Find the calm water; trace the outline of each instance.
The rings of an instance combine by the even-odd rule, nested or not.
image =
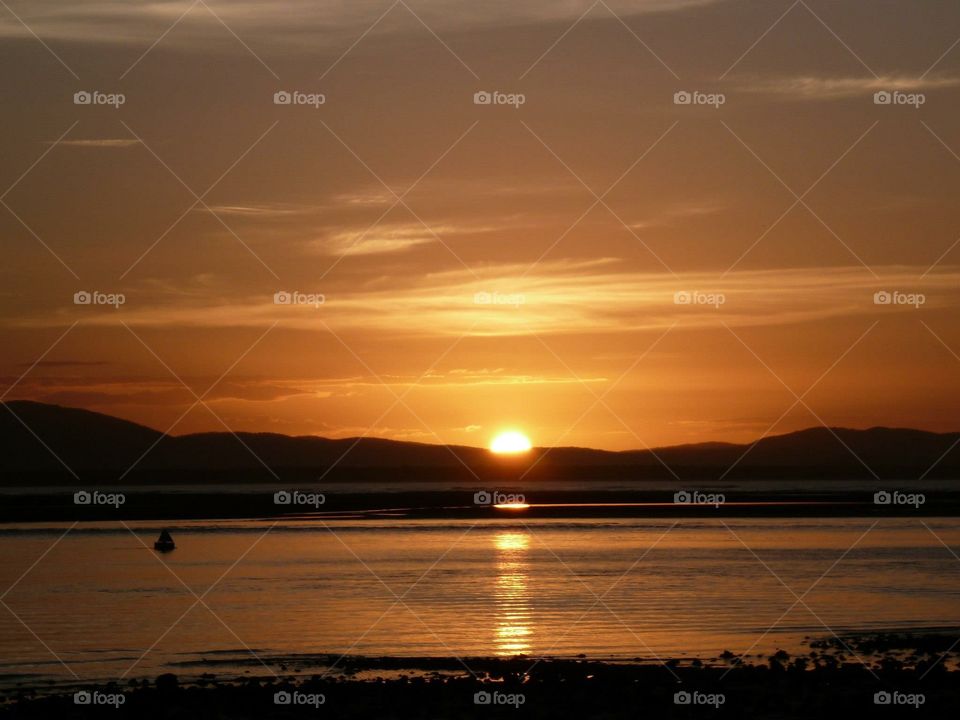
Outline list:
[[[714,657],[723,650],[754,653],[803,648],[805,638],[864,630],[960,628],[960,563],[919,520],[883,519],[845,556],[874,520],[727,520],[723,522],[634,520],[486,521],[229,522],[176,522],[170,526],[179,548],[166,556],[149,550],[160,523],[132,523],[136,536],[118,523],[79,523],[37,562],[70,525],[0,526],[0,582],[9,611],[0,606],[0,678],[9,683],[28,676],[86,680],[154,675],[160,672],[267,672],[257,660],[314,653],[423,656],[586,656],[599,658]],[[960,549],[960,520],[929,518],[924,521],[949,546]],[[801,596],[816,582],[800,605],[785,585]],[[216,662],[208,668],[193,665],[203,659]]]

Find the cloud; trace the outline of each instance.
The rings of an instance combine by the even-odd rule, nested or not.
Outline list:
[[[929,77],[923,78],[907,76],[886,75],[879,77],[825,77],[805,76],[770,78],[747,78],[738,85],[738,90],[753,93],[780,96],[797,100],[830,100],[860,97],[869,98],[875,92],[883,90],[891,91],[896,90],[912,93],[955,87],[960,85],[960,78],[948,77]]]
[[[122,320],[133,326],[192,327],[265,327],[277,321],[285,328],[318,331],[376,332],[381,338],[403,333],[406,338],[469,335],[490,337],[537,334],[619,333],[677,326],[681,328],[718,328],[722,322],[732,326],[781,326],[843,317],[876,316],[882,312],[907,312],[907,307],[874,305],[873,293],[882,290],[925,294],[925,309],[960,303],[960,268],[945,268],[921,278],[926,268],[894,266],[873,268],[884,279],[881,283],[861,267],[813,268],[740,272],[724,276],[706,272],[690,272],[677,275],[635,272],[616,259],[543,262],[530,272],[527,264],[486,265],[479,277],[466,269],[398,278],[396,283],[309,289],[327,296],[323,305],[273,304],[273,292],[226,299],[214,288],[211,297],[187,297],[174,304],[155,304],[131,290],[122,311],[71,308],[53,319],[49,315],[11,319],[10,324],[32,326],[60,325],[73,320],[73,311],[89,325],[115,326]],[[676,293],[723,295],[723,305],[676,302]]]
[[[424,32],[422,21],[434,32],[459,31],[514,25],[572,22],[591,6],[588,2],[558,2],[554,0],[489,0],[481,4],[471,0],[424,0],[393,6],[384,22],[374,23],[391,5],[353,0],[336,0],[319,3],[314,0],[233,0],[228,3],[197,4],[194,8],[188,0],[132,3],[127,0],[103,0],[79,4],[70,0],[51,0],[41,3],[18,3],[15,9],[22,22],[7,12],[0,15],[0,37],[32,38],[34,33],[46,40],[66,40],[97,44],[148,44],[163,36],[164,46],[209,47],[212,32],[230,42],[229,32],[236,33],[255,49],[264,45],[307,50],[322,46],[342,48],[345,35],[352,39],[369,31],[371,35],[384,35],[405,27],[405,31]],[[684,11],[718,3],[725,0],[609,0],[609,8],[622,18],[636,15]],[[591,15],[615,23],[616,19],[600,6]],[[165,34],[176,22],[176,32]]]
[[[69,147],[90,148],[126,148],[139,145],[141,140],[128,138],[100,138],[98,139],[69,139],[58,141],[49,141],[45,144]]]

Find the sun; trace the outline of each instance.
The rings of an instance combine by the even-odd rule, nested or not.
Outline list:
[[[526,452],[530,450],[532,446],[531,442],[527,436],[518,431],[511,430],[502,432],[495,436],[491,442],[490,449],[493,453],[502,454],[513,454]]]

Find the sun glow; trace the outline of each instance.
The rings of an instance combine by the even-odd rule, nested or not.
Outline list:
[[[497,435],[493,440],[490,446],[490,450],[495,453],[502,454],[509,454],[526,452],[530,450],[532,446],[528,437],[522,433],[517,431],[506,431]]]

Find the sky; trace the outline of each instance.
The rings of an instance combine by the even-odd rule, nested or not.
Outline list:
[[[525,431],[535,444],[626,449],[705,441],[741,442],[811,426],[907,426],[939,431],[960,430],[960,205],[960,5],[924,0],[711,0],[466,2],[461,0],[84,2],[3,0],[0,4],[0,244],[0,372],[5,399],[32,399],[106,412],[176,434],[227,429],[345,437],[362,435],[482,446],[505,427]]]

